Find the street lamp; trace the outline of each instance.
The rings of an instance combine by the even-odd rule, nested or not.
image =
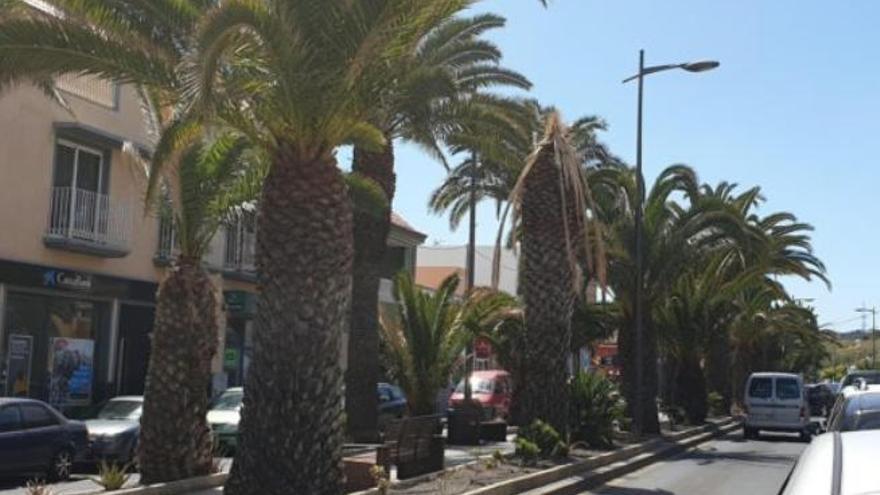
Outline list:
[[[642,432],[643,426],[642,401],[644,369],[642,360],[643,352],[643,283],[644,273],[642,248],[643,238],[643,214],[644,180],[642,174],[643,79],[650,74],[670,70],[679,69],[691,72],[704,72],[718,67],[720,63],[716,61],[701,61],[689,63],[660,65],[648,67],[644,67],[644,50],[639,50],[639,72],[635,75],[624,79],[623,83],[638,79],[637,140],[636,168],[637,190],[635,217],[636,280],[635,311],[636,377],[634,398],[636,398],[633,410],[633,428],[639,436]]]
[[[876,333],[876,307],[868,308],[863,306],[854,310],[859,313],[870,313],[872,316],[871,336],[872,344],[872,369],[876,369],[876,341],[875,337]]]

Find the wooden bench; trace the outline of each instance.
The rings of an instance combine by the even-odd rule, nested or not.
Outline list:
[[[384,467],[389,474],[392,465],[397,466],[397,479],[406,479],[430,472],[439,471],[444,468],[444,453],[445,443],[442,435],[438,434],[440,430],[440,416],[417,416],[394,421],[389,424],[385,432],[383,445],[376,450],[376,464]]]

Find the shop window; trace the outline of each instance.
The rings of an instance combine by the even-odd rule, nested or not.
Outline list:
[[[109,322],[106,304],[64,297],[18,293],[11,293],[7,296],[4,338],[0,351],[3,373],[10,369],[13,376],[3,376],[0,394],[30,397],[46,401],[66,411],[73,408],[90,406],[104,396],[108,356],[105,343],[109,336]]]

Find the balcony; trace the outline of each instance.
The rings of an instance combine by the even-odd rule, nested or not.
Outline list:
[[[49,247],[105,257],[125,257],[129,252],[129,240],[131,229],[131,221],[127,204],[110,200],[109,196],[92,191],[70,187],[54,187],[51,196],[47,231],[44,237],[44,244]]]
[[[256,232],[253,221],[248,222],[246,216],[227,226],[225,234],[225,245],[223,265],[224,274],[228,277],[248,281],[256,281],[255,249],[256,245]]]
[[[205,268],[212,271],[221,271],[228,278],[252,282],[256,280],[255,255],[256,232],[248,228],[239,221],[235,221],[221,229],[213,237],[203,258]],[[157,266],[168,266],[179,253],[176,240],[176,230],[169,216],[163,215],[160,219],[159,243],[154,260]]]

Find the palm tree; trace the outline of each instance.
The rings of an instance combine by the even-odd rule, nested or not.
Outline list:
[[[407,395],[411,415],[426,415],[435,413],[437,393],[446,387],[456,368],[461,365],[461,354],[467,341],[477,335],[488,335],[507,318],[516,303],[511,296],[484,288],[474,290],[463,300],[458,300],[456,293],[460,280],[456,274],[444,280],[435,292],[429,293],[416,286],[408,273],[402,272],[395,279],[395,292],[399,304],[397,313],[382,320],[382,336],[385,361],[391,377],[400,385]]]
[[[257,259],[260,291],[255,330],[255,353],[246,383],[239,449],[226,488],[228,493],[337,493],[342,489],[341,452],[344,423],[342,407],[343,377],[339,360],[343,332],[349,323],[353,256],[353,213],[333,150],[347,142],[377,152],[386,144],[382,130],[372,122],[373,108],[393,81],[395,65],[408,57],[429,31],[470,4],[469,0],[391,0],[300,2],[269,0],[262,2],[224,1],[206,18],[199,32],[200,57],[189,66],[196,112],[206,111],[259,140],[269,154],[270,168],[263,188],[258,226]]]
[[[205,270],[202,261],[214,236],[224,221],[235,216],[243,206],[257,197],[262,179],[258,156],[249,150],[247,141],[233,134],[222,134],[211,141],[189,147],[182,155],[168,180],[163,181],[166,187],[161,210],[166,220],[172,222],[173,239],[178,253],[159,287],[144,398],[144,408],[138,446],[140,472],[144,483],[160,482],[210,474],[213,463],[213,444],[206,418],[208,403],[206,388],[211,378],[210,364],[216,352],[223,308],[219,289]],[[151,173],[151,183],[156,184],[160,179]],[[164,167],[167,175],[172,167]]]
[[[0,89],[19,82],[35,83],[64,106],[63,98],[53,87],[54,78],[69,73],[96,76],[122,83],[136,83],[144,100],[148,128],[159,138],[152,162],[151,184],[147,200],[154,201],[167,168],[179,173],[169,198],[180,256],[169,270],[158,295],[151,360],[148,371],[139,458],[143,482],[166,481],[209,472],[211,465],[211,449],[205,422],[211,356],[215,353],[219,310],[215,287],[200,265],[207,244],[229,207],[252,196],[254,181],[259,181],[259,168],[242,171],[243,140],[225,132],[214,139],[201,143],[201,125],[191,125],[184,129],[177,125],[178,102],[185,102],[184,85],[176,68],[193,49],[192,38],[197,24],[214,2],[197,0],[144,2],[125,0],[110,3],[99,1],[51,0],[51,13],[37,11],[18,2],[5,5],[0,21]],[[189,143],[174,152],[169,151],[185,133]]]
[[[478,105],[483,110],[492,110],[485,100],[493,100],[487,96],[472,98],[475,93],[491,85],[503,85],[529,89],[530,83],[523,76],[499,66],[501,52],[495,45],[481,37],[487,30],[503,27],[505,19],[489,14],[468,18],[447,19],[425,35],[409,58],[393,67],[398,73],[386,87],[377,105],[372,106],[369,121],[384,134],[385,145],[373,152],[356,145],[353,153],[352,172],[372,181],[384,191],[388,205],[385,214],[378,217],[354,211],[354,253],[351,324],[349,338],[348,366],[346,372],[346,410],[350,433],[356,441],[373,441],[376,437],[377,408],[375,386],[378,376],[378,346],[377,326],[379,271],[385,253],[395,184],[393,140],[400,139],[414,142],[443,160],[440,144],[445,129],[459,125],[461,120],[476,113],[470,108]]]
[[[575,299],[582,282],[579,260],[581,249],[590,263],[590,268],[601,274],[604,260],[596,222],[587,216],[587,209],[593,207],[581,163],[569,139],[569,131],[562,123],[558,114],[554,112],[547,117],[545,134],[523,168],[510,199],[513,206],[513,231],[520,229],[522,256],[520,286],[525,318],[525,360],[529,379],[521,387],[523,421],[527,424],[541,418],[559,431],[568,431],[568,415],[567,360],[571,344],[571,318]]]
[[[743,230],[737,218],[722,208],[699,203],[699,185],[695,172],[685,165],[670,166],[660,174],[649,191],[644,206],[644,284],[643,291],[646,308],[656,307],[670,292],[670,284],[693,263],[697,254],[709,247],[724,241],[741,237]],[[621,165],[613,165],[591,170],[590,178],[598,206],[596,217],[606,225],[609,247],[609,282],[622,314],[619,337],[620,355],[623,361],[623,388],[631,414],[635,409],[634,404],[639,401],[645,433],[659,433],[656,401],[658,386],[657,373],[653,372],[657,362],[657,328],[652,313],[648,311],[642,340],[644,377],[642,395],[638,397],[634,396],[635,353],[632,333],[634,312],[633,305],[635,290],[634,210],[636,187],[636,177],[633,170]],[[672,200],[679,195],[687,202],[684,206]]]

